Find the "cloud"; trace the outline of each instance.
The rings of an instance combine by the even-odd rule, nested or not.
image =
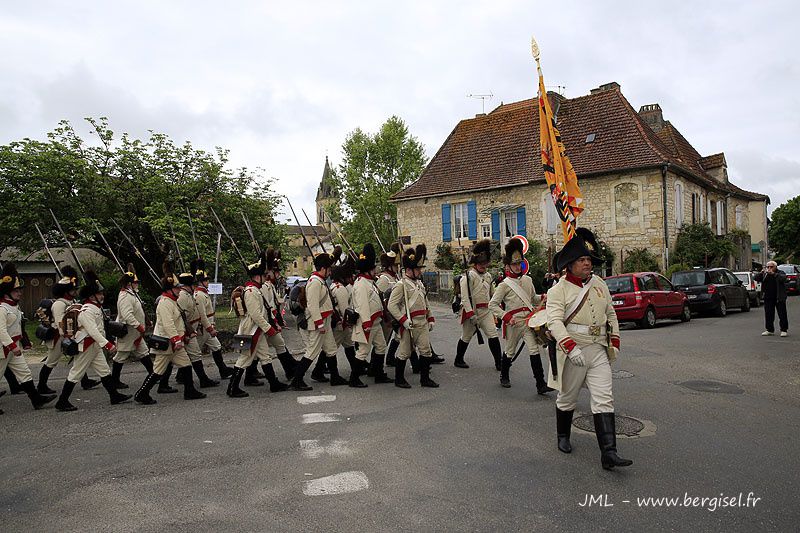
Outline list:
[[[726,153],[726,159],[729,166],[728,171],[730,180],[737,185],[745,189],[760,192],[770,196],[771,202],[769,213],[779,206],[800,193],[800,160],[768,155],[750,148],[749,150],[733,151]]]

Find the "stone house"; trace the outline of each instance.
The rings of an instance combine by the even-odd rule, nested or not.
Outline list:
[[[707,221],[719,237],[738,227],[753,238],[731,262],[732,268],[749,268],[752,252],[760,262],[766,252],[767,196],[743,190],[729,181],[724,153],[701,156],[669,121],[664,120],[659,104],[644,105],[637,113],[621,92],[619,84],[612,82],[592,90],[589,95],[568,99],[556,93],[548,93],[567,152],[578,175],[586,206],[578,224],[591,228],[614,253],[613,273],[619,272],[622,254],[635,248],[646,248],[658,255],[662,267],[667,264],[681,225]],[[539,117],[535,99],[501,105],[488,114],[460,121],[417,180],[391,198],[397,206],[399,224],[414,242],[425,242],[432,251],[442,242],[465,247],[480,238],[490,238],[504,244],[511,235],[520,234],[539,241],[557,251],[562,245],[561,228],[543,176],[539,151]]]

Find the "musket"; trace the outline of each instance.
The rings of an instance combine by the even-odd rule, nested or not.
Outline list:
[[[248,263],[244,258],[234,240],[228,232],[216,213],[213,207],[209,207],[212,213],[223,234],[227,237],[239,258],[244,268],[246,273],[248,272]]]
[[[261,255],[261,249],[256,240],[249,220],[242,210],[241,215],[243,220],[247,231],[249,235],[254,249],[257,255]]]
[[[186,209],[193,241],[197,259],[200,259],[200,254],[198,246],[194,229],[193,222],[190,210],[188,206],[186,206]]]
[[[383,252],[386,253],[386,249],[382,243],[378,235],[376,227],[373,221],[369,215],[365,207],[362,204],[362,209],[371,226],[373,230],[374,235]]]
[[[161,283],[161,280],[159,276],[149,263],[144,257],[139,249],[125,232],[115,220],[111,218],[111,221],[123,236],[133,249],[134,253],[139,259],[143,261],[147,268],[151,276],[159,287]]]
[[[398,233],[398,243],[401,257],[400,268],[401,275],[399,283],[402,284],[403,295],[406,314],[406,318],[408,322],[408,327],[407,329],[413,348],[414,342],[412,330],[413,326],[413,321],[411,314],[404,278],[405,278],[404,274],[406,269],[403,266],[402,258],[404,254],[404,248],[399,229],[399,221],[397,229]]]
[[[345,245],[348,249],[350,254],[355,261],[358,256],[351,244],[347,240],[343,233],[336,223],[332,219],[330,213],[326,212],[328,213],[329,219],[328,221],[336,232]]]
[[[42,240],[44,245],[44,248],[48,256],[53,263],[57,271],[59,276],[63,276],[60,268],[57,262],[54,258],[50,250],[47,242],[43,234],[38,225],[39,224],[34,224]]]
[[[70,251],[73,258],[82,274],[86,274],[85,273],[84,269],[76,253],[61,226],[52,209],[48,209],[59,231],[62,235]]]
[[[302,227],[299,222],[298,218],[288,197],[284,195],[284,199],[285,198],[289,206],[297,225],[299,232],[312,260],[314,256],[313,251],[305,236],[303,232]]]
[[[95,221],[93,220],[93,224],[97,232],[100,236],[107,250],[110,254],[113,260],[123,274],[127,271],[125,270],[110,246],[108,242],[103,234],[100,230]]]
[[[180,265],[181,271],[186,272],[186,268],[181,255],[180,249],[174,230],[169,213],[167,209],[166,204],[163,204],[167,217],[167,221],[171,234]]]
[[[466,256],[460,242],[460,236],[457,235],[457,240],[462,256],[464,267],[464,276],[466,277],[467,293],[470,304],[473,310],[473,312],[477,317],[477,312],[475,308],[472,296],[471,283],[469,277],[469,268]],[[481,331],[477,324],[475,325],[477,340],[479,345],[484,345],[484,340]]]
[[[317,241],[323,252],[327,252],[316,230],[316,226],[312,224],[308,216],[305,211],[301,207],[301,213],[302,211],[308,223],[311,228],[314,235]]]

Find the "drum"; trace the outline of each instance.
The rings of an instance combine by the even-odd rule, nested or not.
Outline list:
[[[527,325],[533,330],[537,340],[543,344],[546,344],[551,338],[549,331],[547,327],[548,317],[546,308],[541,308],[528,315]]]

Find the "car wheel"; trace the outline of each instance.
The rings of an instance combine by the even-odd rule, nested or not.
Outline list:
[[[727,307],[726,303],[724,299],[721,299],[718,307],[716,310],[716,315],[720,317],[725,317],[727,314]]]
[[[751,308],[751,305],[750,300],[748,295],[745,299],[745,302],[741,309],[742,312],[749,312]]]
[[[689,306],[688,305],[684,305],[680,318],[681,322],[687,322],[691,320],[691,311]]]
[[[655,311],[652,307],[648,307],[645,312],[644,316],[639,322],[639,326],[642,328],[649,329],[654,327],[656,323],[656,316]]]

